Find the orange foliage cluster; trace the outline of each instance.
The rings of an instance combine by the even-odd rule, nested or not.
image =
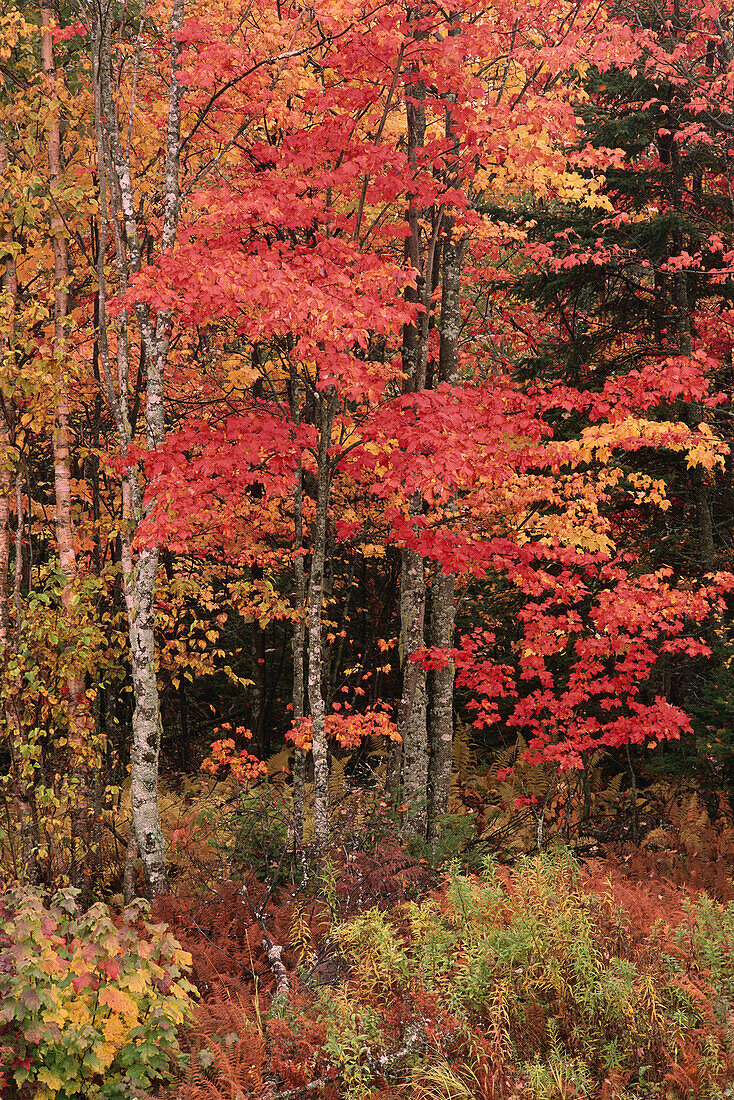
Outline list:
[[[398,743],[401,739],[395,723],[384,710],[373,708],[362,714],[350,713],[344,705],[334,704],[334,713],[326,716],[325,722],[327,738],[334,740],[342,747],[348,749],[357,748],[366,737],[385,737]],[[297,748],[308,751],[312,748],[312,721],[310,717],[303,719],[285,735]]]
[[[225,769],[237,783],[244,786],[267,773],[267,764],[245,750],[236,751],[234,738],[226,738],[212,742],[210,754],[201,764],[201,770],[216,774]],[[251,739],[252,733],[239,727],[236,732]]]

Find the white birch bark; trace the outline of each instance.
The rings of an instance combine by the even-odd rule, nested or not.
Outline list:
[[[328,453],[336,408],[336,397],[331,386],[328,391],[317,395],[319,411],[318,466],[316,513],[312,525],[312,555],[308,586],[308,692],[313,734],[314,790],[314,832],[317,849],[323,850],[328,842],[329,826],[328,755],[325,726],[325,702],[322,683],[323,671],[322,627],[324,580],[331,471]]]
[[[158,801],[158,770],[160,747],[160,706],[155,664],[155,602],[159,547],[143,546],[134,565],[131,550],[133,529],[123,553],[124,586],[128,614],[134,700],[131,763],[131,802],[133,827],[144,870],[148,895],[154,896],[167,890],[164,843]],[[111,14],[97,15],[95,11],[96,30],[93,51],[100,60],[95,62],[99,118],[104,120],[104,131],[114,176],[109,182],[109,197],[114,209],[113,222],[121,284],[142,267],[142,251],[137,225],[131,167],[120,136],[111,71]],[[179,164],[180,159],[182,86],[178,74],[179,43],[176,37],[184,18],[184,0],[174,0],[169,31],[171,62],[165,162],[163,250],[171,249],[175,243],[180,207]],[[170,311],[160,311],[154,328],[149,308],[139,303],[135,308],[146,365],[145,421],[147,446],[151,451],[162,444],[165,437],[164,381],[171,327]],[[118,344],[118,394],[116,419],[122,447],[130,443],[125,406],[127,381],[126,340]],[[124,488],[124,499],[132,527],[142,516],[139,482],[133,471]],[[108,391],[112,390],[109,370],[106,377]],[[124,231],[119,230],[118,215]],[[100,145],[100,179],[102,170]]]

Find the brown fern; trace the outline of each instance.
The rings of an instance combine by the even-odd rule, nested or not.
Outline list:
[[[266,1064],[266,1049],[257,1021],[256,1006],[250,989],[230,978],[227,985],[218,985],[196,1009],[194,1022],[188,1033],[189,1060],[185,1079],[177,1091],[177,1100],[254,1100],[263,1094],[265,1088],[263,1076]]]

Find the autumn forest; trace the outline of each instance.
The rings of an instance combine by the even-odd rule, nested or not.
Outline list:
[[[723,0],[347,0],[0,0],[0,1094],[10,1100],[633,1100],[724,1100],[734,1094],[734,6]]]

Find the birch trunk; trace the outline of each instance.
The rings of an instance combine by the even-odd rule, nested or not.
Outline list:
[[[158,801],[158,769],[160,749],[160,706],[155,664],[155,599],[159,552],[158,546],[143,546],[134,567],[130,549],[134,533],[132,529],[123,562],[125,595],[128,612],[134,701],[131,761],[131,803],[133,828],[138,845],[149,897],[167,890],[164,844]],[[141,269],[142,251],[137,225],[131,167],[121,139],[112,80],[111,39],[111,12],[95,14],[93,61],[96,77],[95,105],[100,129],[104,130],[113,176],[109,181],[109,196],[115,210],[113,219],[120,283],[126,286],[129,275]],[[181,48],[177,38],[184,17],[184,0],[174,0],[169,31],[171,62],[165,164],[165,198],[162,245],[164,251],[174,246],[180,209],[179,164],[180,159],[182,86],[178,74],[178,61]],[[145,415],[147,448],[152,450],[163,444],[165,433],[164,380],[172,319],[169,311],[160,311],[154,328],[149,308],[139,303],[135,309],[146,365]],[[110,394],[110,399],[118,404],[118,430],[124,450],[130,441],[122,406],[123,387],[127,387],[127,364],[118,360],[119,395]],[[129,475],[126,496],[134,524],[142,517],[138,476]]]
[[[133,716],[133,742],[131,758],[131,800],[133,825],[144,870],[148,895],[155,896],[168,889],[158,795],[158,775],[161,728],[160,705],[155,663],[155,601],[159,546],[146,546],[141,549],[132,581],[134,609],[130,627],[130,635],[135,705]],[[176,36],[183,22],[184,0],[174,0],[170,26],[171,70],[165,168],[165,205],[162,246],[165,251],[174,245],[180,205],[179,166],[182,91],[177,66],[181,48]],[[158,448],[165,439],[164,374],[170,338],[171,311],[160,311],[154,333],[148,309],[138,309],[138,318],[146,353],[146,440],[149,451]],[[130,174],[123,172],[120,181],[127,226],[132,193],[125,193]]]
[[[329,825],[328,756],[325,726],[325,706],[323,680],[322,616],[331,470],[328,452],[336,408],[336,397],[331,386],[326,393],[317,394],[319,417],[317,496],[316,511],[311,532],[312,554],[308,585],[308,694],[312,723],[314,775],[314,837],[317,848],[323,851],[328,841]]]
[[[53,445],[55,504],[55,524],[60,568],[64,578],[62,604],[67,616],[72,614],[77,574],[71,488],[71,442],[70,411],[65,363],[67,345],[68,289],[69,273],[68,252],[63,221],[52,198],[51,212],[54,264],[54,357],[59,369],[59,377]],[[67,677],[68,717],[69,777],[71,833],[70,878],[74,885],[80,886],[85,882],[84,863],[90,851],[91,835],[91,785],[93,724],[84,677],[71,674]],[[60,130],[58,119],[54,114],[49,130],[48,141],[49,180],[52,195],[63,182]],[[52,14],[50,8],[41,9],[41,22],[44,29],[41,46],[42,69],[47,81],[51,100],[55,97],[56,78],[50,29]]]

